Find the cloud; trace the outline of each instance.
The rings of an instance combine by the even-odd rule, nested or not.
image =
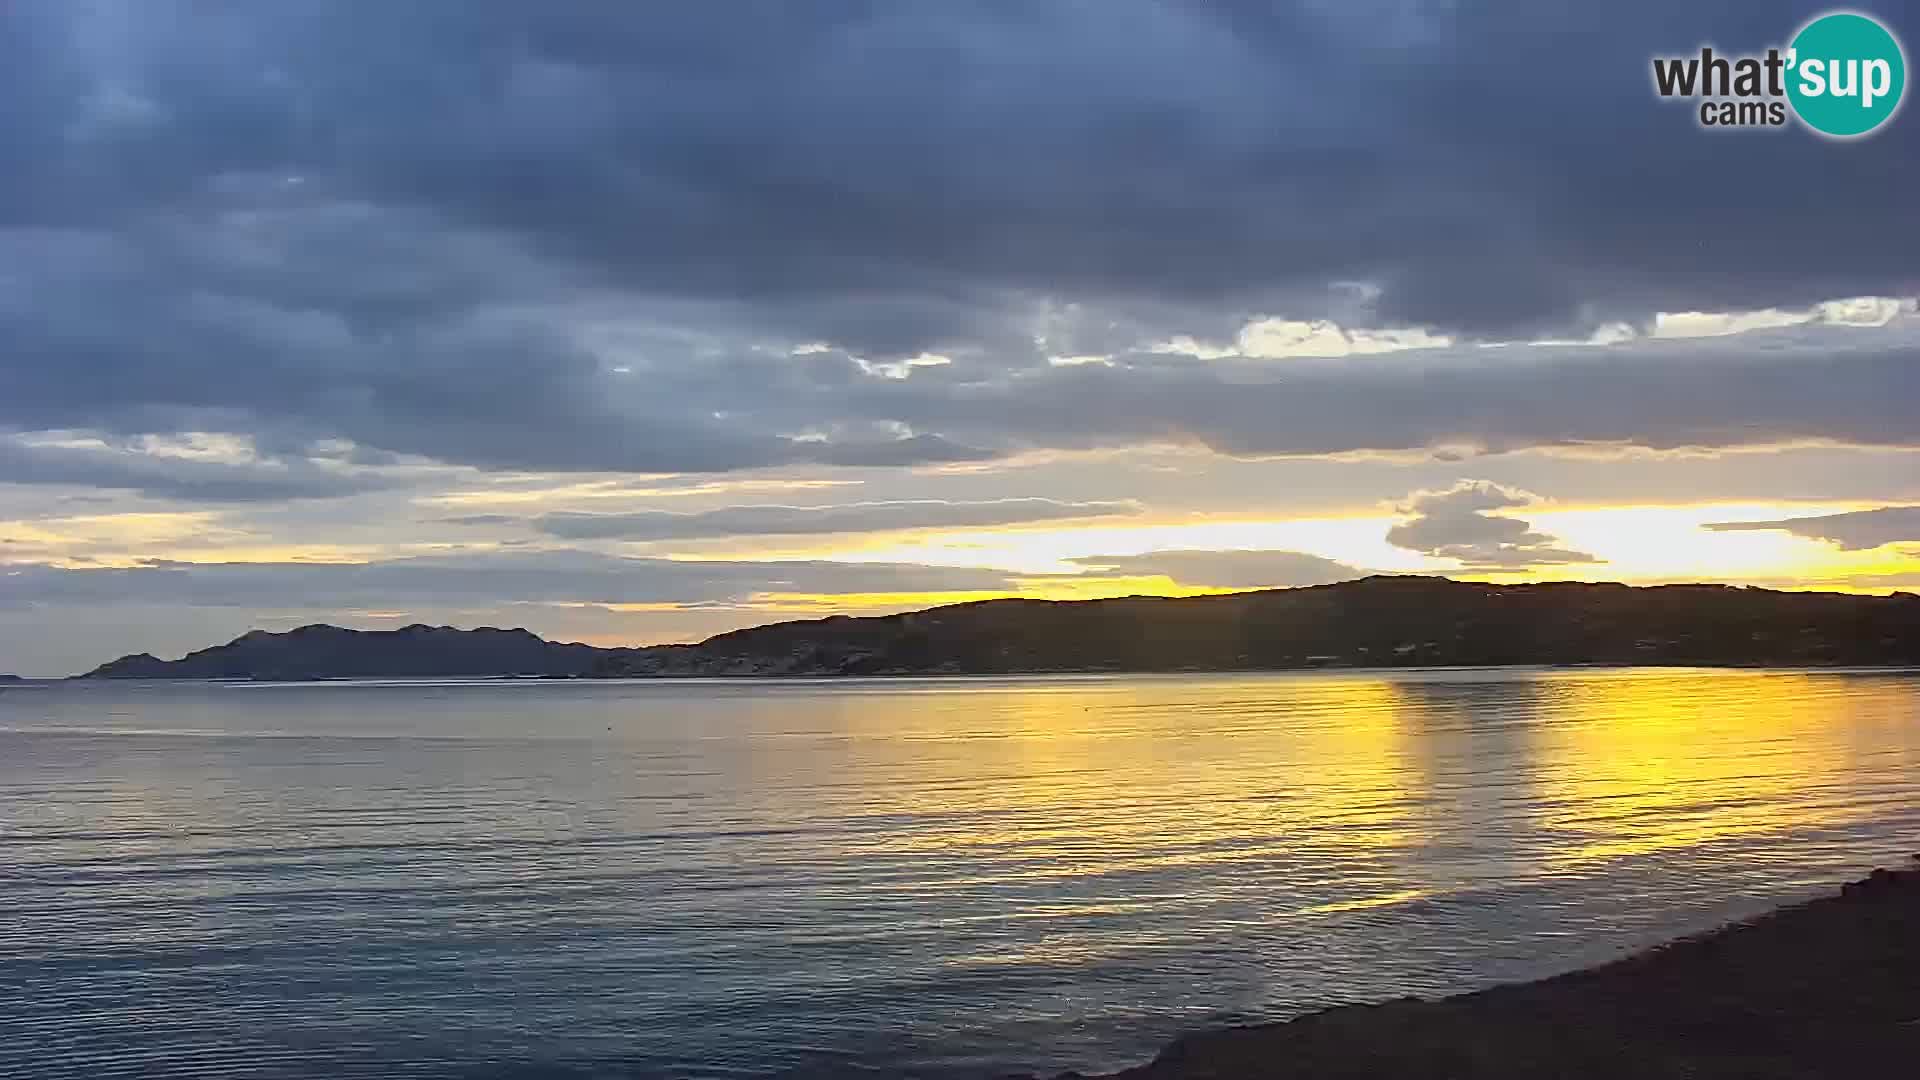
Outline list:
[[[1462,480],[1444,491],[1423,491],[1412,494],[1397,510],[1413,516],[1390,529],[1385,539],[1391,544],[1437,558],[1455,559],[1472,569],[1516,569],[1540,565],[1594,562],[1596,558],[1588,554],[1557,547],[1554,537],[1534,531],[1525,521],[1491,512],[1528,506],[1538,502],[1538,496],[1487,481]]]
[[[696,512],[642,511],[623,513],[558,512],[534,518],[533,527],[546,534],[571,539],[603,539],[656,540],[757,535],[847,533],[893,530],[985,527],[1043,521],[1140,513],[1140,504],[1127,501],[1069,502],[1043,498],[1012,498],[971,502],[914,500],[819,506],[745,505]]]
[[[516,603],[740,605],[763,593],[850,594],[1012,590],[1014,582],[1002,571],[903,564],[814,561],[707,561],[625,558],[562,550],[539,552],[487,553],[389,559],[363,563],[202,563],[158,562],[131,568],[68,569],[41,564],[0,564],[0,609],[134,605],[247,608],[257,610],[312,606],[313,598],[324,597],[328,606],[377,608],[454,604],[471,607]]]
[[[1704,527],[1716,531],[1757,531],[1780,530],[1811,539],[1832,542],[1842,551],[1862,550],[1900,542],[1920,542],[1920,506],[1892,506],[1863,511],[1766,521],[1711,523]]]
[[[1494,449],[1595,440],[1726,447],[1795,439],[1914,446],[1912,318],[1876,330],[1815,322],[1693,342],[1478,349],[1487,340],[1581,339],[1606,323],[1648,327],[1659,313],[1794,311],[1831,298],[1911,296],[1912,173],[1920,127],[1903,124],[1843,149],[1793,132],[1711,139],[1647,90],[1646,57],[1713,39],[1731,49],[1777,44],[1805,14],[1784,1],[1679,13],[1651,1],[1588,11],[1529,4],[1175,4],[1136,0],[1027,9],[963,5],[776,5],[745,19],[724,8],[434,0],[390,6],[19,2],[8,5],[0,67],[0,424],[15,431],[236,432],[279,446],[342,438],[364,449],[500,470],[706,472],[786,464],[906,466],[1052,448],[1174,440],[1245,454],[1427,448],[1454,440]],[[1160,342],[1232,343],[1245,327],[1323,322],[1358,340],[1457,343],[1329,363],[1152,355]],[[1657,183],[1674,176],[1769,177],[1763,185]],[[1052,369],[1047,357],[1092,355],[1116,362]]]
[[[147,452],[133,446],[35,444],[0,434],[0,483],[58,485],[131,490],[156,497],[207,502],[249,502],[338,497],[399,486],[398,478],[372,472],[329,468],[299,457],[239,462],[221,461]]]
[[[1164,576],[1182,585],[1235,589],[1250,589],[1314,585],[1354,579],[1367,575],[1363,569],[1303,552],[1276,550],[1164,550],[1135,555],[1098,555],[1075,558],[1071,561],[1093,572],[1133,576]]]
[[[847,390],[859,408],[978,442],[999,438],[1050,446],[1102,446],[1151,441],[1194,442],[1220,452],[1253,456],[1464,448],[1472,452],[1614,443],[1658,448],[1763,446],[1802,441],[1911,446],[1920,441],[1920,425],[1905,405],[1920,358],[1920,318],[1906,317],[1872,329],[1789,328],[1730,337],[1672,341],[1640,340],[1614,345],[1457,346],[1370,356],[1267,362],[1224,358],[1202,361],[1164,354],[1120,356],[1112,363],[1052,367],[958,388],[916,385],[914,380],[890,380]]]
[[[986,460],[998,456],[991,450],[961,445],[939,435],[923,434],[859,441],[797,440],[790,448],[789,460],[852,467],[881,467],[953,463]]]

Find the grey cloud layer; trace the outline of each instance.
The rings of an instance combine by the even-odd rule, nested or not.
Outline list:
[[[71,606],[161,604],[270,610],[292,604],[309,607],[320,596],[333,606],[383,608],[451,602],[472,606],[503,603],[698,604],[742,603],[761,593],[870,593],[982,590],[1008,591],[1013,583],[1005,572],[980,569],[813,561],[688,561],[607,557],[584,552],[563,551],[406,558],[358,564],[279,563],[161,564],[130,568],[68,569],[37,564],[0,566],[0,609]]]
[[[897,416],[913,425],[942,425],[964,439],[1009,433],[1045,445],[1099,445],[1159,439],[1195,442],[1233,454],[1322,454],[1361,450],[1413,450],[1451,446],[1496,450],[1589,443],[1624,443],[1657,448],[1755,446],[1806,440],[1905,446],[1920,442],[1920,421],[1907,404],[1920,389],[1920,318],[1908,314],[1880,327],[1798,327],[1697,340],[1646,340],[1618,345],[1455,346],[1358,357],[1261,361],[1132,354],[1110,365],[1088,364],[1042,369],[999,381],[931,390],[906,379],[869,384],[854,391],[861,407]]]
[[[1013,498],[972,502],[914,500],[818,506],[751,505],[725,507],[700,512],[642,511],[623,513],[560,512],[541,516],[532,523],[542,533],[570,539],[603,539],[656,540],[757,535],[818,534],[914,529],[978,527],[1138,513],[1140,505],[1125,501],[1067,502],[1043,498]]]
[[[1020,449],[1175,439],[1236,453],[1314,453],[1468,442],[1495,448],[1589,440],[1728,445],[1795,439],[1913,445],[1914,333],[1808,327],[1730,342],[1452,352],[1285,366],[1187,363],[1138,351],[1179,334],[1219,341],[1256,314],[1522,338],[1668,311],[1792,306],[1836,296],[1911,292],[1917,124],[1841,148],[1793,131],[1713,139],[1648,91],[1647,56],[1712,41],[1729,50],[1779,43],[1807,13],[1783,2],[1684,12],[1653,2],[1621,6],[1262,3],[658,5],[423,1],[398,5],[23,2],[0,9],[0,431],[241,431],[290,461],[326,439],[493,469],[701,471],[799,462],[882,466],[970,460]],[[895,379],[869,365],[928,351],[951,361]],[[1046,368],[1045,355],[1120,354],[1117,367]]]
[[[1908,266],[1896,225],[1916,220],[1897,167],[1912,162],[1913,128],[1897,127],[1840,158],[1812,139],[1705,139],[1688,118],[1651,100],[1647,57],[1713,40],[1730,49],[1781,43],[1807,14],[1803,5],[1766,1],[1688,13],[1650,2],[1591,10],[1517,2],[1441,8],[1378,0],[1344,4],[1122,2],[1028,7],[952,3],[647,6],[580,1],[535,7],[498,0],[429,0],[379,9],[306,2],[210,8],[158,1],[77,7],[42,0],[9,6],[10,201],[41,221],[89,222],[119,211],[174,205],[221,177],[276,170],[523,237],[582,266],[654,292],[772,302],[765,318],[870,351],[908,353],[982,332],[1019,293],[1191,300],[1212,308],[1359,279],[1385,282],[1384,308],[1412,320],[1467,327],[1574,321],[1581,305],[1633,310],[1654,293],[1693,309],[1867,292]],[[1769,184],[1647,183],[1651,163],[1668,176],[1768,176]],[[857,294],[878,305],[812,305]]]
[[[323,468],[306,458],[243,464],[146,453],[134,449],[99,446],[66,447],[29,444],[0,435],[0,482],[134,490],[151,495],[206,502],[250,502],[345,496],[394,486],[394,479],[373,474]]]
[[[1861,550],[1902,542],[1920,543],[1920,506],[1895,506],[1862,511],[1769,521],[1714,523],[1706,526],[1709,530],[1726,531],[1782,530],[1807,538],[1833,542],[1842,550]]]

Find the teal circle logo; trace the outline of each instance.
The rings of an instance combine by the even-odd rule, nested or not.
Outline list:
[[[1869,133],[1889,120],[1899,108],[1905,89],[1906,62],[1902,48],[1891,32],[1871,17],[1851,12],[1837,12],[1816,18],[1799,31],[1789,49],[1787,95],[1796,115],[1813,130],[1830,137],[1848,138]]]

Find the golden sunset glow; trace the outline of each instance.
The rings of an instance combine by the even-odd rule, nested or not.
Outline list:
[[[1471,566],[1394,546],[1387,534],[1408,517],[1374,508],[1348,515],[1279,519],[1220,514],[1077,522],[989,529],[915,530],[681,543],[671,558],[689,565],[755,560],[774,568],[783,563],[888,564],[1003,571],[1005,584],[995,588],[820,592],[777,587],[757,589],[727,607],[772,618],[848,613],[871,614],[1010,596],[1062,600],[1138,595],[1188,596],[1237,591],[1257,582],[1218,582],[1172,574],[1117,571],[1100,560],[1150,556],[1157,552],[1300,552],[1353,568],[1353,573],[1425,573],[1494,581],[1567,580],[1650,583],[1708,581],[1874,592],[1920,582],[1920,547],[1894,544],[1854,551],[1780,530],[1715,531],[1708,524],[1788,519],[1861,510],[1866,503],[1706,503],[1689,505],[1539,506],[1512,513],[1564,547],[1588,554],[1593,560],[1514,568]],[[290,543],[224,523],[216,512],[117,514],[0,524],[0,537],[17,550],[56,552],[80,565],[129,567],[156,560],[189,564],[355,564],[509,548],[498,545]],[[634,615],[688,611],[688,604],[672,600],[590,603],[553,600],[552,604]],[[635,545],[643,557],[657,545]]]
[[[1225,590],[1163,577],[1111,577],[1072,560],[1144,554],[1164,550],[1239,551],[1283,550],[1304,552],[1374,572],[1444,574],[1457,577],[1550,580],[1613,580],[1640,583],[1719,581],[1835,587],[1857,576],[1920,574],[1920,550],[1890,546],[1854,552],[1780,531],[1711,531],[1708,523],[1770,520],[1860,510],[1860,504],[1715,504],[1680,506],[1610,506],[1529,510],[1525,520],[1571,547],[1592,554],[1596,561],[1503,571],[1460,567],[1456,561],[1424,556],[1386,543],[1385,534],[1403,518],[1376,514],[1272,521],[1211,515],[1192,520],[822,538],[814,541],[730,546],[727,557],[917,563],[940,566],[1001,568],[1024,575],[1020,594],[1060,599],[1131,592],[1173,595]]]
[[[1710,531],[1703,526],[1715,522],[1762,521],[1866,509],[1860,504],[1819,505],[1791,504],[1710,504],[1678,507],[1646,506],[1606,507],[1562,510],[1544,509],[1527,515],[1537,528],[1557,536],[1571,546],[1594,553],[1605,561],[1588,567],[1562,567],[1570,578],[1592,580],[1597,570],[1631,581],[1750,581],[1829,583],[1854,576],[1920,571],[1920,555],[1889,549],[1842,551],[1831,544],[1776,531]]]

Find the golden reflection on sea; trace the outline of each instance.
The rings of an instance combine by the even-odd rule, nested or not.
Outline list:
[[[1858,806],[1821,795],[1855,768],[1854,726],[1892,721],[1906,684],[1884,697],[1824,673],[1651,671],[1371,672],[1120,680],[999,680],[942,692],[836,698],[826,719],[851,758],[835,769],[859,788],[862,814],[914,825],[846,838],[849,858],[951,858],[971,868],[944,882],[957,890],[990,881],[1113,878],[1167,871],[1212,872],[1303,896],[1297,907],[1268,914],[1322,914],[1404,903],[1497,878],[1552,876],[1592,862],[1701,846],[1781,829],[1842,823]],[[880,767],[892,776],[885,786],[858,785],[861,773]],[[807,791],[837,813],[841,791]],[[866,759],[877,742],[899,758]]]
[[[282,1050],[262,1033],[380,1080],[458,1075],[541,1044],[539,1062],[697,1078],[787,1074],[986,1075],[1096,1071],[1146,1057],[1176,1032],[1350,1001],[1442,993],[1572,969],[1805,895],[1920,848],[1920,673],[1510,669],[1186,676],[269,686],[78,684],[0,696],[0,876],[11,902],[0,924],[0,993],[6,1024],[57,1075],[114,1075],[115,1030],[142,1033],[129,1077],[271,1072]]]
[[[1553,681],[1552,722],[1541,725],[1543,823],[1568,835],[1569,841],[1551,857],[1551,865],[1627,857],[1844,820],[1855,808],[1825,796],[1854,766],[1855,745],[1849,735],[1857,723],[1871,723],[1877,702],[1853,694],[1854,686],[1832,675],[1776,672],[1732,672],[1710,679],[1672,679],[1653,674],[1563,676]]]

